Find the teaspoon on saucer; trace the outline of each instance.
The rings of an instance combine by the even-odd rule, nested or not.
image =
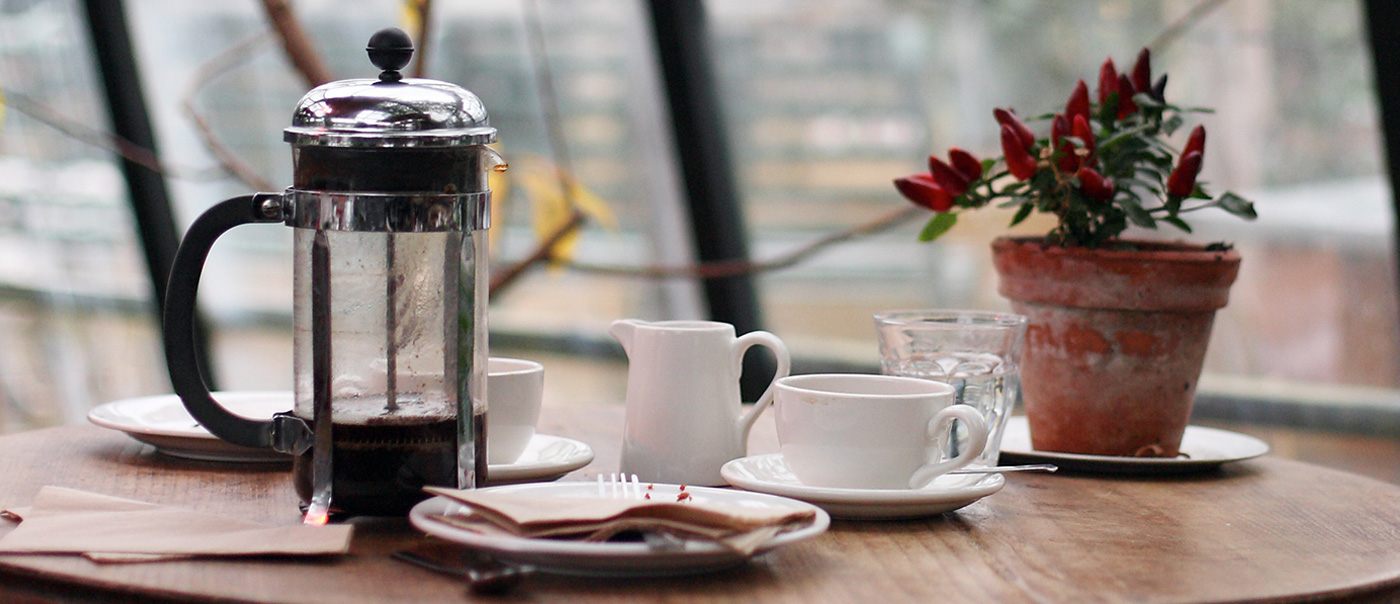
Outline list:
[[[948,474],[982,474],[999,473],[1022,472],[1040,472],[1053,473],[1057,471],[1058,467],[1053,464],[1026,464],[1022,465],[1013,465],[990,467],[965,468],[949,471]]]

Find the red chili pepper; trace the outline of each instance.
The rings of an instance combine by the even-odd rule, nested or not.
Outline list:
[[[1167,74],[1163,74],[1153,85],[1151,92],[1152,97],[1161,102],[1165,102],[1165,98],[1164,94],[1168,78]]]
[[[1071,174],[1077,171],[1079,167],[1079,159],[1075,152],[1075,146],[1064,138],[1072,135],[1072,128],[1068,119],[1063,115],[1055,115],[1052,120],[1051,133],[1052,148],[1056,149],[1058,153],[1056,164],[1061,172]]]
[[[1100,71],[1098,83],[1098,103],[1103,104],[1108,103],[1108,97],[1113,93],[1118,92],[1118,74],[1115,65],[1110,57],[1105,60]]]
[[[966,179],[949,165],[934,155],[930,155],[928,161],[931,175],[935,183],[954,196],[961,195],[967,191],[969,184]]]
[[[1198,151],[1194,151],[1182,155],[1176,167],[1167,178],[1167,192],[1170,197],[1187,197],[1195,190],[1196,178],[1202,165],[1202,153]]]
[[[1059,148],[1062,138],[1072,134],[1071,122],[1063,115],[1058,114],[1053,117],[1051,125],[1051,144],[1053,148]]]
[[[1109,200],[1115,192],[1115,185],[1111,179],[1107,179],[1094,170],[1088,167],[1081,167],[1076,175],[1080,182],[1082,191],[1091,198],[1101,202]]]
[[[1032,177],[1037,169],[1037,163],[1023,145],[1016,131],[1011,125],[1003,124],[1000,135],[1003,151],[1008,169],[1017,180],[1024,181]]]
[[[1084,148],[1088,151],[1090,157],[1092,157],[1096,149],[1096,144],[1092,130],[1086,117],[1084,116],[1075,116],[1071,129],[1073,136],[1080,139],[1083,143]]]
[[[1075,146],[1070,142],[1066,140],[1060,146],[1056,165],[1062,173],[1069,174],[1075,173],[1079,170],[1081,163],[1081,158],[1077,155]]]
[[[1203,125],[1197,125],[1190,134],[1186,145],[1182,152],[1183,156],[1192,152],[1197,152],[1201,153],[1203,158],[1206,133]]]
[[[1138,111],[1138,107],[1136,103],[1132,98],[1134,93],[1133,89],[1133,85],[1126,75],[1120,75],[1118,87],[1119,93],[1119,102],[1117,116],[1118,119],[1122,119]]]
[[[1133,67],[1131,80],[1134,92],[1151,92],[1152,88],[1150,61],[1150,52],[1145,46],[1140,52]]]
[[[954,196],[937,184],[929,174],[916,174],[899,178],[894,181],[896,188],[907,200],[919,206],[938,212],[944,212],[952,208]]]
[[[1069,120],[1073,120],[1077,116],[1081,115],[1087,119],[1090,114],[1090,103],[1088,89],[1086,84],[1083,79],[1080,79],[1074,88],[1067,102],[1064,114]]]
[[[950,162],[953,168],[970,183],[980,179],[983,170],[981,161],[974,155],[958,147],[951,147],[949,151]]]
[[[1004,126],[1008,126],[1012,128],[1023,150],[1029,150],[1035,143],[1036,137],[1029,127],[1016,116],[1011,110],[996,108],[993,113],[996,121]]]

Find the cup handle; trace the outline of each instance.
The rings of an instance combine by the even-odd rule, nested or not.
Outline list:
[[[744,355],[751,346],[759,345],[769,348],[776,357],[777,367],[769,385],[750,411],[739,420],[739,442],[744,445],[745,450],[751,428],[762,413],[772,402],[775,391],[775,381],[790,374],[790,357],[788,349],[776,335],[765,331],[754,331],[737,338],[733,343],[735,367],[741,368]]]
[[[956,404],[940,410],[928,423],[927,436],[931,441],[935,440],[946,431],[951,431],[953,420],[959,420],[965,423],[971,439],[967,446],[954,458],[926,464],[917,469],[909,480],[910,489],[921,489],[941,475],[969,464],[981,454],[986,445],[988,432],[985,420],[978,410],[968,405]]]

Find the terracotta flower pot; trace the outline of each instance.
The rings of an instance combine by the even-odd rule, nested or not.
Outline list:
[[[1240,259],[1235,250],[1208,251],[1203,247],[1177,243],[1136,241],[1138,251],[1070,248],[1049,245],[1039,238],[999,238],[992,243],[994,262],[1000,276],[999,293],[1011,300],[1015,312],[1028,316],[1029,324],[1022,368],[1023,400],[1035,450],[1118,456],[1176,456],[1190,416],[1196,386],[1201,371],[1215,310],[1227,304],[1229,288],[1237,276]]]

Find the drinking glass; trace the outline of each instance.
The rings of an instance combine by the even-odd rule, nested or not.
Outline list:
[[[958,403],[972,405],[984,415],[988,429],[987,445],[975,465],[997,466],[1006,421],[1021,398],[1020,363],[1028,320],[1022,315],[984,311],[935,310],[893,310],[876,313],[874,319],[879,344],[882,374],[921,378],[947,383],[955,389]],[[947,455],[954,456],[966,446],[969,439],[964,429],[958,428],[945,445]]]

